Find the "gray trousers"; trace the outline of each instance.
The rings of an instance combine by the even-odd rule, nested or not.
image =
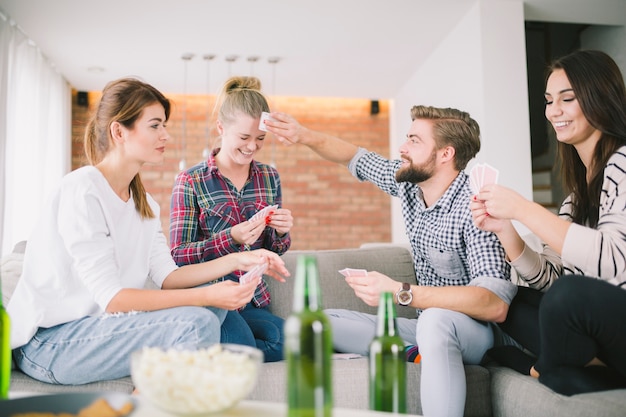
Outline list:
[[[479,321],[459,312],[436,308],[431,308],[423,311],[418,319],[397,318],[399,333],[405,344],[418,345],[421,356],[421,373],[420,390],[422,413],[427,416],[462,417],[466,398],[466,383],[464,364],[479,364],[487,350],[493,346],[494,336],[491,324]],[[348,310],[329,309],[325,311],[329,318],[332,326],[334,347],[337,352],[358,353],[367,356],[369,344],[374,336],[377,316]],[[410,386],[406,394],[410,395]]]

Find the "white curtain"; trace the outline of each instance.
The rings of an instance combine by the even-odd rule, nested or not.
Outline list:
[[[9,253],[17,242],[28,239],[41,210],[52,189],[71,168],[71,87],[37,47],[10,18],[0,13],[0,223],[1,249],[2,256]]]

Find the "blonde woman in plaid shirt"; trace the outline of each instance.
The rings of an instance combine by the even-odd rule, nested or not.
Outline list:
[[[226,81],[218,98],[219,109],[217,127],[220,134],[220,145],[213,150],[207,160],[179,174],[176,179],[171,202],[170,227],[170,243],[173,256],[178,265],[195,264],[218,258],[227,254],[254,249],[264,248],[281,255],[289,249],[291,241],[289,232],[294,222],[290,210],[283,208],[280,178],[276,169],[253,160],[256,154],[263,146],[266,132],[258,128],[262,111],[269,112],[269,105],[260,90],[260,81],[255,77],[233,77]],[[230,311],[222,325],[222,342],[244,344],[257,347],[265,353],[265,361],[275,361],[283,359],[283,319],[270,313],[267,307],[271,300],[266,283],[261,281],[251,302],[242,309]],[[267,218],[251,219],[260,209],[277,204],[277,209]],[[238,281],[242,271],[236,271],[223,278]]]

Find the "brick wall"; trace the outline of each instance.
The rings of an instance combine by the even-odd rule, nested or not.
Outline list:
[[[274,160],[281,177],[283,192],[283,206],[291,210],[294,217],[292,232],[292,249],[329,249],[357,247],[366,242],[389,242],[391,238],[390,197],[368,183],[361,183],[354,179],[345,167],[324,160],[302,145],[284,146],[268,136],[262,151],[257,154],[258,161],[269,163]],[[370,116],[370,101],[363,99],[274,97],[269,100],[271,109],[290,113],[304,126],[332,134],[388,157],[389,131],[388,102],[380,101],[380,114]],[[213,106],[214,96],[185,96],[167,94],[174,104],[168,126],[168,130],[173,139],[168,145],[164,164],[157,166],[144,166],[141,175],[147,190],[160,204],[164,233],[169,236],[169,208],[171,191],[182,154],[182,136],[183,114],[186,114],[185,155],[188,168],[202,159],[202,151],[216,140],[215,128],[207,137],[208,118]],[[85,125],[100,96],[100,92],[89,92],[89,107],[78,106],[76,102],[77,94],[73,92],[72,169],[85,164],[83,138]],[[216,125],[211,117],[211,126]]]

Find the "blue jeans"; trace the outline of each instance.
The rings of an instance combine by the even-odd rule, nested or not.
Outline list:
[[[284,332],[284,319],[274,315],[266,308],[257,308],[251,302],[241,311],[228,311],[227,315],[222,325],[221,332],[221,343],[228,343],[241,344],[259,348],[264,354],[264,358],[265,362],[273,362],[283,360]]]
[[[185,306],[149,312],[137,312],[84,318],[49,328],[40,328],[29,343],[13,351],[14,358],[19,368],[26,374],[39,381],[56,384],[83,384],[97,381],[115,379],[130,375],[130,359],[132,353],[146,346],[167,348],[175,346],[184,349],[194,349],[211,345],[219,342],[219,327],[226,314],[224,309]]]

